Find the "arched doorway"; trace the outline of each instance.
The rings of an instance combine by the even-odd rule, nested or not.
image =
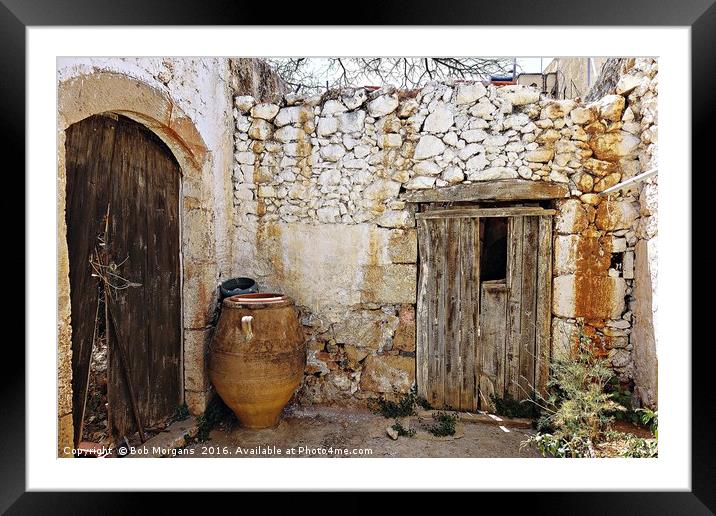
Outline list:
[[[125,116],[107,113],[88,117],[69,126],[66,131],[66,217],[69,258],[72,336],[72,387],[74,442],[81,440],[92,351],[103,339],[106,346],[106,395],[109,432],[113,440],[137,431],[139,421],[143,428],[155,426],[172,416],[183,399],[179,200],[180,196],[180,167],[167,145],[146,127]]]

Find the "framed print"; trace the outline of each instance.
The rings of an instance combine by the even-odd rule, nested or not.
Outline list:
[[[74,491],[386,491],[515,491],[514,504],[558,512],[658,512],[708,514],[713,510],[713,446],[706,417],[711,404],[704,346],[691,346],[691,167],[709,146],[690,143],[707,131],[715,9],[708,1],[656,8],[644,2],[600,8],[576,2],[544,8],[519,2],[486,8],[458,2],[446,10],[424,1],[405,11],[389,5],[370,21],[363,12],[347,26],[286,26],[283,12],[270,19],[255,6],[110,3],[3,3],[5,81],[1,83],[9,153],[24,157],[27,225],[25,354],[13,360],[4,382],[3,509],[16,514],[46,510],[75,513],[110,504],[118,514],[131,509],[121,493],[74,496]],[[256,16],[271,26],[245,25]]]

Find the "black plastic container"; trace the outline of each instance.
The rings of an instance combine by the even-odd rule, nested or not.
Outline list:
[[[237,277],[225,281],[221,283],[220,288],[221,299],[232,296],[241,294],[258,293],[258,287],[256,283],[252,278],[244,277]]]

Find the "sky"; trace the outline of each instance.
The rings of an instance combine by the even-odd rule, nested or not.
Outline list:
[[[307,87],[323,89],[324,85],[332,84],[342,76],[342,71],[335,63],[331,66],[329,58],[313,57],[304,61],[299,75],[286,75],[286,78],[290,77],[295,81]],[[380,86],[384,78],[387,83],[391,83],[395,86],[399,86],[404,79],[399,69],[397,76],[389,77],[381,77],[362,69],[356,64],[347,60],[342,63],[352,76],[350,80],[356,83],[350,85],[357,86],[371,85]],[[518,68],[518,73],[539,73],[552,62],[553,57],[515,57]],[[502,56],[502,59],[510,60],[512,58]],[[283,61],[283,58],[273,58],[277,61]],[[420,83],[427,79],[420,77]],[[291,74],[292,72],[285,72]]]
[[[517,64],[521,67],[523,72],[530,73],[538,73],[545,69],[554,57],[549,57],[535,58],[531,57],[529,58],[517,58]],[[542,68],[540,70],[540,64]]]

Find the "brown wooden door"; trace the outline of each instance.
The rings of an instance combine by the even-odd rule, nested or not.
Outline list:
[[[127,381],[118,346],[122,346],[143,427],[156,425],[172,415],[181,399],[181,351],[179,205],[180,169],[171,152],[161,140],[144,126],[124,117],[112,115],[96,115],[70,126],[66,133],[67,198],[66,215],[71,287],[73,366],[73,419],[77,442],[86,390],[96,316],[108,327],[108,411],[110,427],[115,438],[137,430],[129,396]],[[104,320],[97,280],[89,263],[95,249],[106,247],[109,263],[116,264],[114,284],[121,287],[131,282],[131,287],[111,289],[108,324]],[[106,245],[100,244],[100,238],[106,239]]]
[[[516,399],[530,398],[535,387],[543,391],[547,372],[545,368],[549,358],[550,297],[551,285],[551,220],[546,209],[520,207],[509,209],[467,209],[433,210],[417,214],[420,263],[417,314],[417,375],[418,393],[436,407],[464,410],[490,409],[492,395],[502,399],[508,394]],[[502,276],[481,263],[497,248],[488,245],[483,249],[486,219],[501,217],[506,221],[504,269]]]

